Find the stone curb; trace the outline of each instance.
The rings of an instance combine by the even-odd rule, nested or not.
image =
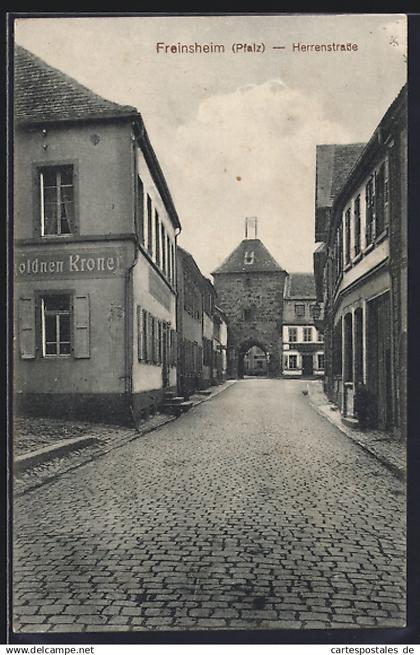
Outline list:
[[[225,391],[236,383],[238,381],[235,379],[233,380],[229,380],[224,383],[222,388],[216,388],[216,391],[210,395],[196,400],[193,400],[193,406],[192,410],[195,406],[199,405],[204,402],[210,401],[221,393]]]
[[[69,466],[62,471],[55,473],[49,477],[38,481],[19,492],[15,492],[14,496],[18,497],[43,486],[57,479],[63,474],[81,467],[92,462],[114,450],[122,447],[140,437],[156,430],[173,421],[177,420],[177,416],[169,415],[157,425],[149,426],[144,426],[144,428],[136,428],[130,431],[130,437],[122,443],[117,444],[104,449],[85,460]],[[49,451],[49,455],[43,459],[39,458],[36,462],[32,460],[31,464],[24,468],[28,468],[36,463],[38,464],[59,454],[64,454],[58,452],[64,444],[62,443],[57,447],[53,445],[19,457],[30,460],[31,456],[37,455],[42,451]],[[100,444],[100,440],[90,435],[68,440],[67,441],[76,442],[69,450],[90,445],[94,443]],[[194,402],[192,409],[203,402],[210,400],[229,388],[237,381],[233,379],[229,385],[225,384],[210,396],[201,399]],[[24,470],[16,467],[17,457],[14,464],[15,472]],[[83,440],[91,442],[89,443],[81,444]]]
[[[14,459],[14,469],[16,472],[20,472],[30,467],[44,462],[54,457],[63,455],[76,449],[86,447],[98,442],[96,437],[89,435],[85,435],[83,436],[64,440],[58,443],[50,445],[34,451],[17,456]]]
[[[351,428],[348,428],[339,422],[334,421],[323,408],[322,406],[316,404],[312,399],[309,385],[307,383],[307,395],[310,404],[320,416],[324,417],[333,425],[348,437],[355,443],[387,468],[398,478],[403,481],[405,480],[405,469],[390,461],[389,459],[370,448],[368,444],[359,440]]]

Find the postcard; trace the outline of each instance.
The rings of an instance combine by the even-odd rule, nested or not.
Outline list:
[[[115,642],[126,633],[198,632],[232,634],[252,630],[261,633],[356,630],[403,628],[406,624],[407,237],[407,16],[396,14],[142,15],[33,15],[14,16],[12,38],[14,323],[12,635],[30,640],[111,633]]]

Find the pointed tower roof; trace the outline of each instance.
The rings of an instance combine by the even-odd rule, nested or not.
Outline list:
[[[239,273],[266,272],[279,272],[284,270],[276,261],[264,245],[260,239],[244,239],[237,247],[212,274]]]

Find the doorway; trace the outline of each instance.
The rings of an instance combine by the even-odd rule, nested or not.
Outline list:
[[[238,378],[243,378],[244,376],[261,377],[267,377],[269,370],[269,355],[265,345],[257,341],[249,339],[238,348],[237,355],[237,374]]]
[[[313,355],[311,354],[303,354],[302,357],[302,372],[304,377],[311,376],[313,375]]]

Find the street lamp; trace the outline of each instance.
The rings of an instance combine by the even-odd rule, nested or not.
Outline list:
[[[312,309],[313,315],[314,325],[318,330],[322,328],[323,324],[323,320],[321,318],[321,313],[322,311],[321,306],[318,302],[314,305],[313,306],[313,311]]]

